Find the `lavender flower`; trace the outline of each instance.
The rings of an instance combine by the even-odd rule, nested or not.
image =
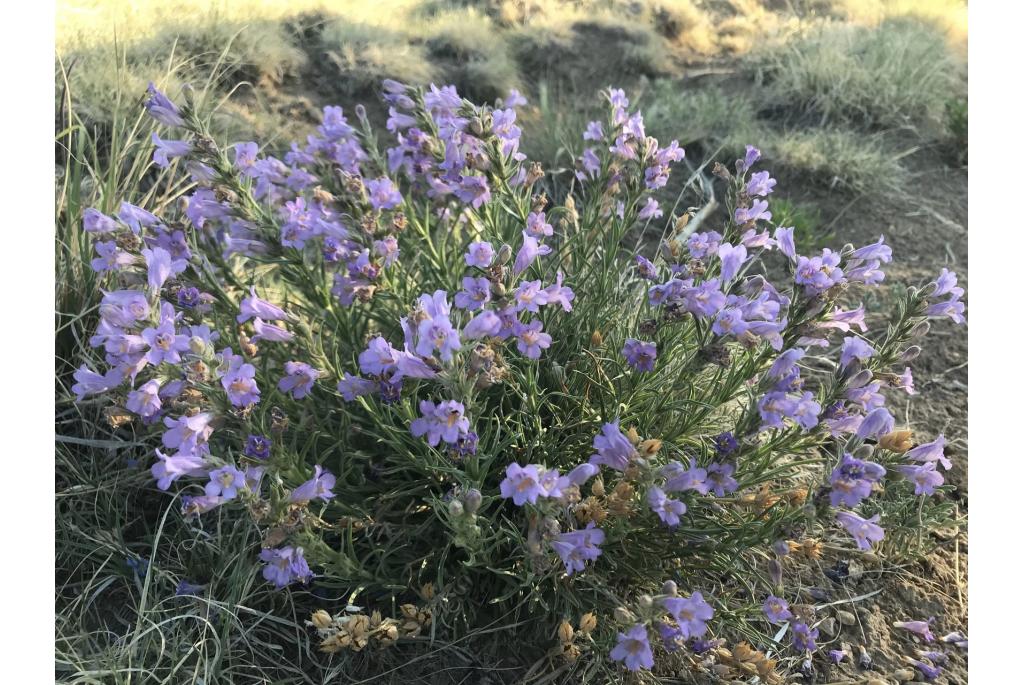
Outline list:
[[[621,431],[619,427],[619,420],[603,425],[601,433],[594,437],[593,446],[597,453],[590,457],[589,463],[597,465],[604,465],[619,471],[623,471],[637,454],[635,447]]]
[[[650,644],[647,629],[643,624],[636,624],[625,633],[618,633],[618,642],[609,655],[613,661],[622,661],[627,669],[634,672],[643,669],[651,669],[654,664],[654,657]]]
[[[260,402],[260,391],[255,380],[256,370],[252,364],[244,363],[232,369],[224,375],[221,381],[231,403],[237,407],[241,407]]]
[[[649,280],[657,280],[657,272],[656,268],[652,262],[641,255],[637,255],[636,258],[638,272],[642,278]]]
[[[500,492],[502,497],[506,499],[511,498],[516,506],[522,506],[526,503],[535,504],[538,497],[547,495],[541,483],[541,476],[538,466],[531,464],[523,467],[513,463],[506,466],[506,477],[500,484]]]
[[[240,471],[232,465],[226,465],[209,473],[210,481],[205,487],[205,494],[210,497],[221,497],[225,502],[236,498],[240,489],[245,489],[245,474]]]
[[[865,519],[851,512],[841,511],[835,515],[838,521],[856,541],[859,549],[864,550],[870,550],[872,542],[878,542],[884,538],[884,530],[877,523],[880,517],[878,513],[869,519]]]
[[[702,637],[708,629],[706,624],[714,615],[714,610],[704,599],[700,591],[694,591],[690,597],[666,597],[662,599],[662,604],[667,612],[672,615],[679,627],[681,634],[685,639]]]
[[[801,652],[807,652],[814,651],[817,647],[816,640],[819,636],[819,632],[817,628],[813,629],[809,628],[804,622],[791,623],[792,636],[792,640],[794,648]]]
[[[654,370],[655,360],[657,355],[656,348],[656,344],[652,342],[643,342],[631,338],[626,340],[622,353],[626,359],[628,364],[635,370],[641,372],[649,372]]]
[[[643,221],[654,218],[659,218],[663,216],[663,212],[660,208],[659,204],[653,197],[648,197],[646,203],[637,216],[638,220]]]
[[[576,572],[583,572],[586,561],[592,561],[598,558],[602,553],[600,546],[605,540],[605,533],[590,522],[585,529],[562,533],[557,536],[552,540],[551,545],[565,565],[567,574],[571,575]]]
[[[736,166],[738,173],[743,173],[750,169],[755,162],[760,158],[761,154],[760,150],[753,146],[747,144],[744,158],[736,161]]]
[[[171,159],[188,155],[192,149],[192,145],[189,141],[177,140],[167,140],[161,139],[157,132],[151,133],[151,139],[156,148],[154,152],[153,159],[154,163],[159,167],[164,168],[169,167]]]
[[[880,465],[874,462],[858,460],[846,452],[843,456],[841,463],[833,470],[830,480],[832,488],[830,498],[831,505],[854,507],[871,494],[873,484],[880,481],[884,477],[886,470]]]
[[[268,437],[260,435],[250,434],[247,439],[243,454],[256,459],[265,460],[269,458],[272,443]]]
[[[526,357],[532,359],[539,359],[541,355],[541,350],[546,349],[550,346],[552,339],[549,334],[542,332],[542,323],[538,319],[534,319],[528,324],[516,324],[514,333],[517,338],[517,349]]]
[[[255,290],[255,286],[250,286],[250,297],[244,298],[240,304],[240,312],[236,318],[237,322],[241,324],[253,318],[259,318],[265,321],[281,320],[286,319],[288,315],[279,307],[271,303],[256,296]]]
[[[403,199],[401,194],[390,179],[385,177],[365,181],[365,185],[369,201],[373,209],[379,211],[385,209],[394,209],[402,203]]]
[[[875,354],[875,349],[862,339],[857,337],[849,336],[844,338],[840,356],[840,367],[845,368],[855,359],[864,362]]]
[[[165,320],[156,328],[147,328],[141,332],[141,336],[149,347],[145,357],[147,362],[156,366],[162,363],[177,364],[181,362],[181,354],[189,350],[189,336],[178,334],[175,328],[173,321]]]
[[[726,456],[737,450],[739,446],[738,442],[731,432],[726,431],[713,438],[713,443],[716,453],[721,456]]]
[[[718,255],[721,260],[721,272],[720,277],[723,282],[730,282],[738,273],[740,268],[747,258],[747,251],[745,246],[741,244],[734,247],[728,243],[722,243],[718,249]]]
[[[491,244],[487,242],[476,241],[469,245],[465,258],[466,266],[473,266],[483,269],[488,268],[491,264],[495,256],[495,252]]]
[[[326,502],[335,496],[331,489],[336,484],[336,477],[330,472],[325,470],[317,464],[312,478],[295,489],[292,493],[290,499],[291,503],[300,503],[304,504],[316,499]]]
[[[921,444],[905,453],[905,458],[913,461],[924,462],[937,462],[941,464],[945,470],[949,470],[952,465],[950,460],[944,455],[945,439],[943,434],[939,434],[935,440],[929,443]]]
[[[707,483],[710,489],[717,496],[722,497],[733,492],[737,489],[738,485],[737,481],[732,477],[735,467],[731,464],[712,463],[708,465],[706,470],[707,476]]]
[[[752,174],[746,188],[747,195],[753,196],[765,196],[771,193],[776,184],[776,180],[771,178],[768,171],[763,171]]]
[[[671,492],[678,492],[693,490],[702,495],[707,495],[712,487],[708,477],[708,470],[697,466],[696,461],[691,458],[688,469],[684,468],[682,464],[676,461],[669,463],[659,471],[660,475],[667,478],[664,489]]]
[[[767,221],[771,219],[772,215],[768,210],[768,202],[763,200],[756,200],[751,207],[738,207],[735,211],[734,218],[737,224],[744,224],[763,220]]]
[[[320,371],[303,362],[290,361],[285,363],[284,369],[286,376],[279,381],[278,388],[281,392],[290,393],[294,399],[301,399],[309,395],[317,378],[321,375]]]
[[[167,490],[174,481],[183,476],[205,476],[208,472],[208,465],[203,457],[192,453],[178,452],[172,455],[166,455],[158,449],[155,452],[158,460],[151,468],[151,474],[157,482],[157,487],[162,490]]]
[[[159,379],[152,379],[141,386],[136,390],[131,391],[128,395],[126,403],[126,408],[142,417],[147,418],[151,417],[157,414],[161,407],[161,400],[159,395],[160,383]]]
[[[934,621],[934,616],[925,621],[916,620],[912,621],[898,621],[893,623],[894,627],[900,628],[916,634],[926,642],[930,642],[934,641],[934,637],[930,630],[930,626]]]
[[[856,431],[856,436],[862,439],[876,438],[891,432],[894,428],[895,424],[895,420],[885,407],[880,407],[868,413],[860,424]]]
[[[155,87],[154,83],[150,82],[147,88],[147,97],[144,102],[144,106],[148,114],[160,123],[170,127],[176,127],[183,126],[185,122],[180,113],[179,108],[160,91]]]
[[[796,261],[797,258],[794,239],[794,227],[777,227],[773,237],[781,252],[791,260]]]
[[[763,605],[763,611],[770,623],[777,625],[792,618],[793,615],[786,600],[769,594]]]
[[[533,262],[537,256],[549,254],[551,250],[550,246],[540,244],[536,238],[523,231],[523,244],[516,257],[513,267],[513,274],[517,276],[525,271]]]
[[[418,437],[426,436],[428,444],[432,447],[437,446],[442,439],[449,444],[454,444],[469,431],[469,421],[464,415],[465,408],[463,404],[453,400],[447,400],[435,404],[427,400],[422,400],[419,405],[422,416],[412,422],[410,427],[413,436]]]
[[[925,462],[924,464],[918,465],[901,465],[896,468],[905,478],[913,483],[915,487],[914,494],[929,496],[934,494],[936,488],[944,483],[944,477],[936,470],[936,466],[934,462]]]
[[[263,549],[258,558],[266,564],[263,570],[263,577],[268,581],[273,583],[277,589],[281,589],[295,581],[308,582],[312,577],[312,573],[304,557],[302,548],[295,548],[287,546],[276,549]]]
[[[681,515],[685,513],[687,509],[685,504],[681,501],[669,498],[664,491],[657,487],[651,487],[648,493],[648,503],[652,511],[666,524],[670,526],[675,526],[679,524]]]

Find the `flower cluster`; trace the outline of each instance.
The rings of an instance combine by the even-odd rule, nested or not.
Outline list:
[[[493,106],[470,103],[450,85],[423,90],[385,80],[383,92],[391,141],[381,148],[362,107],[351,122],[340,107],[326,107],[316,132],[277,159],[250,141],[219,148],[190,100],[181,107],[151,86],[144,106],[156,121],[180,133],[153,135],[153,163],[188,175],[190,192],[163,217],[124,201],[112,215],[90,208],[83,218],[103,287],[90,353],[104,365],[82,365],[72,388],[79,402],[104,394],[115,430],[129,423],[154,451],[150,471],[158,489],[182,488],[183,514],[197,517],[216,508],[250,517],[264,532],[263,578],[278,588],[339,572],[380,603],[395,602],[410,569],[447,580],[508,585],[498,602],[529,600],[532,606],[567,606],[558,593],[573,593],[571,605],[614,614],[621,632],[590,614],[581,640],[560,633],[562,655],[596,654],[634,671],[653,668],[658,650],[708,653],[719,641],[706,635],[742,601],[715,593],[723,618],[699,590],[683,597],[672,580],[651,594],[666,568],[679,568],[679,582],[701,588],[706,569],[717,579],[738,572],[731,561],[771,542],[839,524],[863,550],[884,540],[891,499],[904,497],[936,494],[950,465],[943,435],[916,447],[886,406],[885,388],[915,393],[911,366],[931,319],[964,320],[963,290],[945,269],[934,282],[908,290],[884,336],[869,335],[862,293],[882,282],[893,255],[884,238],[863,247],[798,255],[793,228],[774,224],[769,201],[777,185],[752,145],[731,170],[715,166],[716,181],[726,184],[727,212],[674,215],[656,199],[685,152],[650,136],[622,90],[606,90],[607,117],[588,123],[571,188],[547,184],[544,171],[520,152],[522,96],[514,91]],[[430,621],[430,608],[405,604],[404,617],[313,614],[323,650],[334,652],[413,637]],[[761,606],[769,623],[789,622],[795,651],[814,652],[818,631],[773,593]],[[665,238],[652,256],[625,247],[626,235],[663,219]],[[766,675],[775,663],[750,647],[729,653],[748,655]],[[820,488],[815,519],[805,505],[812,473]],[[608,599],[621,588],[639,597],[632,611]],[[781,593],[782,566],[775,559],[773,592]]]

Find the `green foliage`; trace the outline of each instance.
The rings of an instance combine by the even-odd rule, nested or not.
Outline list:
[[[946,124],[949,137],[954,150],[955,158],[962,164],[966,164],[968,156],[968,103],[966,98],[952,98],[946,102]]]

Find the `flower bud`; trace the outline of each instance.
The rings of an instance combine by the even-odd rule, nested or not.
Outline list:
[[[326,629],[331,625],[332,621],[331,615],[327,611],[320,609],[313,613],[311,617],[311,621],[316,628],[322,630]]]
[[[856,449],[853,453],[854,457],[861,460],[868,460],[872,457],[874,446],[867,444],[863,444]]]
[[[879,447],[900,454],[907,452],[913,445],[912,440],[912,430],[897,430],[880,437],[878,443]]]
[[[189,348],[192,353],[198,356],[202,356],[206,349],[206,343],[200,336],[192,336],[189,341]]]
[[[775,585],[781,585],[782,580],[783,571],[781,563],[776,558],[772,558],[768,564],[768,568],[769,576]]]
[[[920,346],[914,345],[909,347],[901,354],[900,359],[901,362],[908,363],[912,361],[918,357],[922,350]]]
[[[673,596],[673,597],[678,595],[678,588],[676,582],[669,580],[664,582],[662,588],[662,593],[669,596]]]
[[[466,513],[475,514],[479,509],[482,502],[482,494],[478,489],[472,488],[467,492],[463,498]]]
[[[505,297],[507,293],[507,287],[500,281],[493,284],[492,289],[493,293],[496,298],[500,299]]]
[[[591,336],[591,347],[596,348],[601,346],[603,342],[603,336],[599,330],[594,330]]]
[[[911,331],[910,336],[913,339],[924,337],[930,330],[930,323],[926,320],[919,322]]]
[[[627,608],[620,606],[614,610],[613,615],[616,621],[620,623],[633,623],[636,619],[635,615]]]
[[[454,499],[449,502],[448,507],[449,514],[454,517],[461,517],[464,513],[464,509],[463,504],[458,500]]]
[[[357,104],[355,107],[355,113],[358,119],[362,122],[366,121],[367,115],[365,107],[361,104]]]
[[[648,594],[644,594],[639,597],[638,602],[639,607],[644,611],[648,611],[654,606],[654,602],[652,597]]]
[[[503,265],[509,262],[512,257],[512,250],[511,246],[507,244],[503,244],[500,248],[495,259],[495,264],[499,265]]]
[[[869,369],[862,369],[849,379],[848,385],[852,388],[859,388],[864,386],[871,382],[873,375]]]

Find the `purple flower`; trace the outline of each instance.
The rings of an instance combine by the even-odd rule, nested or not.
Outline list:
[[[679,524],[681,515],[685,513],[687,509],[685,504],[681,501],[669,498],[664,491],[657,487],[652,486],[648,492],[648,503],[652,511],[659,516],[662,522],[670,526],[674,526]]]
[[[371,394],[378,387],[374,382],[345,372],[343,379],[339,382],[337,387],[345,401],[352,402],[358,397]]]
[[[545,288],[545,293],[547,297],[547,304],[556,305],[560,305],[565,312],[572,311],[572,307],[571,302],[575,299],[575,295],[571,288],[562,285],[564,276],[562,271],[558,270],[556,276],[556,282],[550,285]]]
[[[828,655],[830,659],[834,664],[838,664],[843,661],[846,655],[845,651],[841,650],[834,650],[829,650]]]
[[[663,216],[663,212],[660,208],[659,204],[653,197],[648,197],[644,206],[638,214],[637,218],[642,221]]]
[[[865,519],[851,512],[841,511],[835,515],[838,521],[856,541],[859,549],[864,550],[870,550],[872,542],[878,542],[884,538],[884,530],[877,523],[880,517],[878,513],[869,519]]]
[[[269,458],[272,444],[270,438],[260,435],[250,434],[247,439],[246,445],[244,449],[244,455],[254,458],[264,460]]]
[[[552,339],[549,334],[542,332],[542,321],[534,319],[528,324],[517,324],[514,331],[517,341],[517,349],[526,357],[532,359],[540,359],[541,351],[550,347]]]
[[[714,231],[692,234],[687,241],[687,248],[692,258],[697,259],[702,259],[707,256],[717,253],[722,237],[720,234]]]
[[[465,261],[468,266],[474,266],[483,269],[489,267],[494,259],[495,252],[490,242],[475,241],[469,245],[467,252],[465,255]]]
[[[307,503],[315,499],[326,502],[335,496],[331,489],[336,484],[336,477],[330,472],[325,470],[317,464],[312,478],[295,489],[292,493],[290,499],[291,503]]]
[[[792,636],[792,640],[794,648],[801,652],[807,652],[814,651],[817,647],[815,640],[819,637],[819,632],[817,628],[813,629],[809,628],[805,623],[798,622],[791,624]]]
[[[162,490],[167,490],[173,482],[182,476],[205,476],[207,472],[207,463],[203,457],[195,454],[179,452],[169,456],[156,449],[158,460],[151,468],[151,474],[157,481],[157,487]]]
[[[905,458],[915,461],[922,462],[937,462],[941,464],[945,470],[949,470],[952,465],[949,459],[944,455],[945,439],[943,434],[939,434],[935,440],[929,443],[922,444],[910,450],[905,454]]]
[[[172,127],[183,126],[185,122],[180,113],[179,108],[160,91],[155,87],[154,83],[150,82],[147,89],[147,97],[144,103],[147,113],[160,123]]]
[[[143,227],[147,227],[156,225],[160,223],[159,219],[152,213],[122,200],[117,217],[130,228],[132,232],[138,235]]]
[[[102,213],[98,210],[94,208],[87,208],[83,213],[83,228],[86,232],[96,234],[104,234],[114,232],[120,229],[120,225],[112,218]]]
[[[641,255],[637,255],[636,258],[638,272],[642,278],[649,280],[657,280],[657,272],[656,268],[652,262]]]
[[[643,342],[630,338],[626,340],[622,353],[631,367],[635,370],[641,372],[649,372],[654,370],[655,360],[657,355],[655,342]]]
[[[765,196],[771,193],[776,184],[776,180],[771,178],[768,171],[762,171],[752,174],[746,188],[747,194],[751,196]]]
[[[768,211],[768,202],[764,200],[755,200],[751,208],[743,207],[738,207],[735,211],[734,218],[737,224],[744,224],[761,220],[771,220],[772,214]]]
[[[880,235],[879,242],[854,250],[850,256],[850,260],[866,260],[864,261],[878,260],[883,263],[889,263],[892,259],[892,251],[890,247],[884,244],[884,237]]]
[[[936,297],[948,294],[952,294],[954,300],[958,299],[963,296],[964,292],[963,288],[957,286],[957,275],[944,267],[935,281],[929,285],[934,285],[934,289],[931,293],[930,297]]]
[[[158,293],[168,278],[172,275],[181,273],[187,267],[187,263],[184,259],[173,260],[169,252],[161,247],[157,247],[153,249],[142,249],[148,271],[148,283],[150,290],[154,293]]]
[[[184,156],[190,153],[192,149],[192,143],[188,141],[178,140],[162,140],[157,133],[153,131],[151,139],[156,148],[153,156],[153,160],[156,165],[162,168],[169,167],[171,159]]]
[[[744,173],[751,168],[754,163],[760,158],[761,154],[760,150],[748,144],[746,147],[745,158],[736,160],[736,166],[738,173]]]
[[[277,589],[282,589],[294,581],[308,582],[312,578],[312,573],[304,557],[302,548],[295,548],[289,546],[276,549],[263,549],[258,558],[265,563],[262,575],[268,581],[273,583]]]
[[[796,252],[794,240],[794,227],[779,227],[775,229],[774,238],[781,252],[791,260],[796,260]]]
[[[885,469],[877,463],[857,459],[845,452],[839,466],[834,469],[830,478],[831,487],[830,502],[833,507],[843,505],[850,507],[854,507],[871,494],[873,484],[880,481],[885,473]]]
[[[590,121],[587,125],[586,130],[583,135],[584,140],[600,141],[604,139],[604,133],[602,125],[600,121]]]
[[[868,413],[861,422],[856,431],[856,436],[862,439],[877,438],[893,431],[895,424],[895,420],[886,408],[880,407]]]
[[[738,442],[731,432],[726,431],[713,438],[713,442],[716,453],[721,456],[727,456],[740,447]]]
[[[908,662],[920,671],[926,681],[932,681],[939,677],[942,672],[942,668],[921,660],[909,659]]]
[[[551,542],[551,546],[558,554],[565,565],[567,574],[571,575],[575,572],[583,572],[586,562],[597,559],[602,552],[599,546],[605,541],[605,533],[600,529],[595,527],[594,522],[590,522],[585,529],[562,533],[554,538]]]
[[[156,328],[147,328],[141,332],[141,336],[150,348],[145,357],[147,361],[155,366],[165,362],[172,364],[177,364],[181,362],[181,353],[189,351],[189,340],[188,336],[177,334],[173,321],[165,320]]]
[[[601,433],[594,437],[593,446],[597,453],[590,457],[589,463],[608,466],[619,471],[623,471],[637,454],[636,449],[627,437],[620,430],[618,420],[603,425]]]
[[[527,217],[526,228],[527,233],[537,238],[553,235],[553,227],[546,220],[546,216],[544,212],[530,212]]]
[[[462,348],[458,332],[453,328],[449,318],[450,308],[445,291],[438,290],[431,296],[424,294],[419,297],[419,306],[427,316],[418,324],[417,331],[418,340],[414,351],[422,357],[430,356],[435,350],[439,352],[440,359],[445,362],[451,361],[454,352]]]
[[[533,281],[523,281],[512,294],[515,302],[515,307],[517,312],[525,311],[538,312],[540,307],[548,303],[548,293],[542,289],[540,280]],[[486,279],[479,279],[482,280],[486,282]]]
[[[322,375],[320,371],[303,362],[290,361],[285,363],[284,369],[286,376],[279,381],[278,388],[281,392],[290,393],[294,399],[301,399],[307,396],[312,390],[315,381]]]
[[[500,493],[503,498],[511,498],[516,506],[522,506],[528,502],[534,505],[538,497],[547,495],[541,483],[541,476],[537,465],[530,464],[524,467],[513,462],[506,467],[506,477],[500,484]]]
[[[279,307],[273,304],[256,296],[255,291],[255,286],[250,286],[250,297],[244,298],[240,304],[240,312],[235,319],[239,323],[244,323],[252,318],[259,318],[265,321],[282,320],[287,318],[287,314]]]
[[[136,261],[134,257],[118,247],[115,241],[95,242],[94,248],[98,256],[91,260],[91,267],[95,272],[100,273],[108,271],[118,271]]]
[[[627,669],[634,672],[643,669],[651,669],[654,664],[654,657],[650,644],[647,629],[644,624],[636,624],[626,633],[618,633],[618,642],[610,653],[610,658],[614,661],[622,661]]]
[[[523,244],[516,257],[513,267],[513,275],[517,276],[525,271],[533,262],[537,256],[550,254],[551,250],[549,246],[540,244],[536,238],[523,231]]]
[[[410,427],[413,437],[419,437],[426,436],[428,444],[433,447],[437,446],[442,439],[449,444],[454,444],[469,431],[469,424],[468,419],[464,417],[465,405],[453,400],[447,400],[435,404],[427,400],[422,400],[419,405],[422,416],[412,422]]]
[[[747,251],[745,246],[741,244],[734,247],[728,243],[722,243],[718,249],[718,255],[721,260],[721,272],[720,277],[723,282],[731,281],[738,273],[740,268],[747,258]]]
[[[384,374],[394,366],[398,353],[382,336],[377,336],[370,341],[366,350],[360,353],[358,358],[360,370],[366,374],[375,376]]]
[[[791,619],[793,615],[786,600],[770,594],[763,604],[763,611],[770,623],[778,625],[787,620]]]
[[[183,416],[176,419],[164,417],[164,426],[169,429],[162,435],[162,443],[166,448],[176,450],[180,453],[191,454],[200,450],[205,444],[214,429],[209,425],[213,418],[212,413],[202,413],[191,416]]]
[[[365,185],[370,203],[374,210],[393,209],[401,204],[403,199],[401,194],[390,179],[386,177],[381,177],[376,179],[366,180]]]
[[[961,324],[965,322],[963,315],[965,308],[964,304],[952,297],[950,300],[933,304],[928,307],[925,312],[926,316],[938,318],[943,317],[948,317],[956,323]]]
[[[254,342],[261,340],[266,340],[272,342],[289,342],[294,338],[294,334],[283,327],[268,323],[257,317],[253,322],[253,329],[255,333],[250,340]]]
[[[806,432],[818,425],[818,417],[821,412],[821,407],[819,403],[815,401],[813,393],[807,391],[795,400],[790,412],[789,416]]]
[[[862,339],[854,336],[848,336],[844,338],[840,356],[840,368],[846,368],[855,358],[863,363],[875,354],[875,349]]]
[[[255,379],[256,370],[252,364],[244,363],[232,369],[222,377],[221,382],[233,406],[243,407],[260,401],[260,392]]]
[[[936,487],[941,486],[944,482],[944,477],[936,469],[935,462],[927,462],[920,465],[901,465],[896,468],[902,475],[914,484],[915,488],[914,494],[929,496],[934,494]]]
[[[893,623],[894,627],[900,628],[916,634],[926,642],[930,642],[934,641],[934,637],[930,630],[930,626],[934,621],[934,617],[930,617],[928,621],[914,620],[916,621],[898,621]]]
[[[778,356],[770,368],[767,374],[769,378],[776,379],[782,379],[788,376],[796,367],[797,362],[806,354],[805,350],[797,348],[790,348]]]
[[[698,638],[704,635],[707,630],[706,622],[714,616],[714,610],[704,599],[700,591],[695,591],[688,597],[667,597],[661,600],[665,609],[675,620],[679,627],[683,638]]]
[[[731,464],[712,463],[708,465],[706,470],[707,476],[707,482],[711,490],[719,497],[723,497],[727,494],[734,492],[738,486],[737,481],[732,477],[735,467]]]
[[[683,465],[677,461],[671,462],[660,470],[660,475],[667,478],[664,489],[671,492],[680,492],[690,490],[694,490],[702,495],[706,495],[710,490],[711,485],[708,481],[708,470],[697,466],[695,460],[691,459],[688,469],[684,469]]]
[[[475,176],[463,176],[460,184],[455,187],[454,193],[459,200],[470,205],[475,209],[479,209],[480,207],[491,199],[491,195],[489,186],[485,177],[473,175]]]
[[[144,417],[151,417],[158,413],[161,407],[161,400],[159,395],[159,391],[161,383],[158,379],[152,379],[141,386],[136,390],[129,392],[125,406],[130,411]]]
[[[220,497],[224,501],[229,501],[236,498],[239,490],[246,488],[245,475],[232,465],[226,465],[209,473],[210,481],[205,487],[205,492],[208,497]]]
[[[471,340],[489,336],[493,336],[497,334],[502,326],[501,318],[491,310],[485,310],[476,316],[467,323],[462,332],[463,337]]]

